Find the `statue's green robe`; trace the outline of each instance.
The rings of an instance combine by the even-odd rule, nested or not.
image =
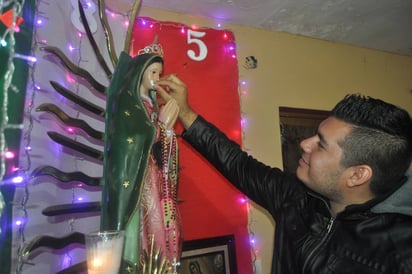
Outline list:
[[[155,127],[147,113],[140,96],[139,88],[141,83],[143,74],[147,67],[160,57],[154,54],[144,54],[133,58],[124,52],[122,52],[116,69],[111,80],[107,95],[106,118],[104,152],[101,230],[125,230],[125,246],[121,273],[137,273],[139,266],[139,222],[140,212],[139,207],[144,177],[156,132]]]

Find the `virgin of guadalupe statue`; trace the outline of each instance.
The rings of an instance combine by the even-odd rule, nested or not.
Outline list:
[[[180,258],[182,238],[177,203],[178,171],[178,150],[175,132],[173,128],[178,112],[178,107],[175,101],[171,100],[159,107],[153,83],[159,79],[163,69],[162,49],[158,44],[152,44],[143,50],[134,58],[122,51],[107,93],[106,122],[104,152],[101,230],[125,230],[125,245],[121,273],[177,273]]]

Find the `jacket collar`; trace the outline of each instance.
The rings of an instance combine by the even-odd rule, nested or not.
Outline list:
[[[408,180],[397,190],[385,199],[376,205],[371,208],[371,211],[375,213],[398,213],[410,216],[412,216],[412,201],[411,197],[412,191],[412,170],[409,170],[406,175]]]

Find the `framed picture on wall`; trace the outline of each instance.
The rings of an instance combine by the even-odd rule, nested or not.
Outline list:
[[[313,136],[316,132],[320,122],[329,116],[330,112],[328,111],[297,108],[283,107],[279,107],[280,130],[281,136],[283,170],[292,173],[296,172],[298,161],[301,156],[300,142],[306,138]]]
[[[183,244],[181,261],[181,265],[179,273],[184,274],[236,274],[237,270],[234,235],[226,235],[217,237],[186,241]]]

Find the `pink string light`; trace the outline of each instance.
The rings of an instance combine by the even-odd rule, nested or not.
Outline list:
[[[4,153],[4,157],[7,159],[14,159],[15,157],[15,153],[11,151],[7,151]]]

